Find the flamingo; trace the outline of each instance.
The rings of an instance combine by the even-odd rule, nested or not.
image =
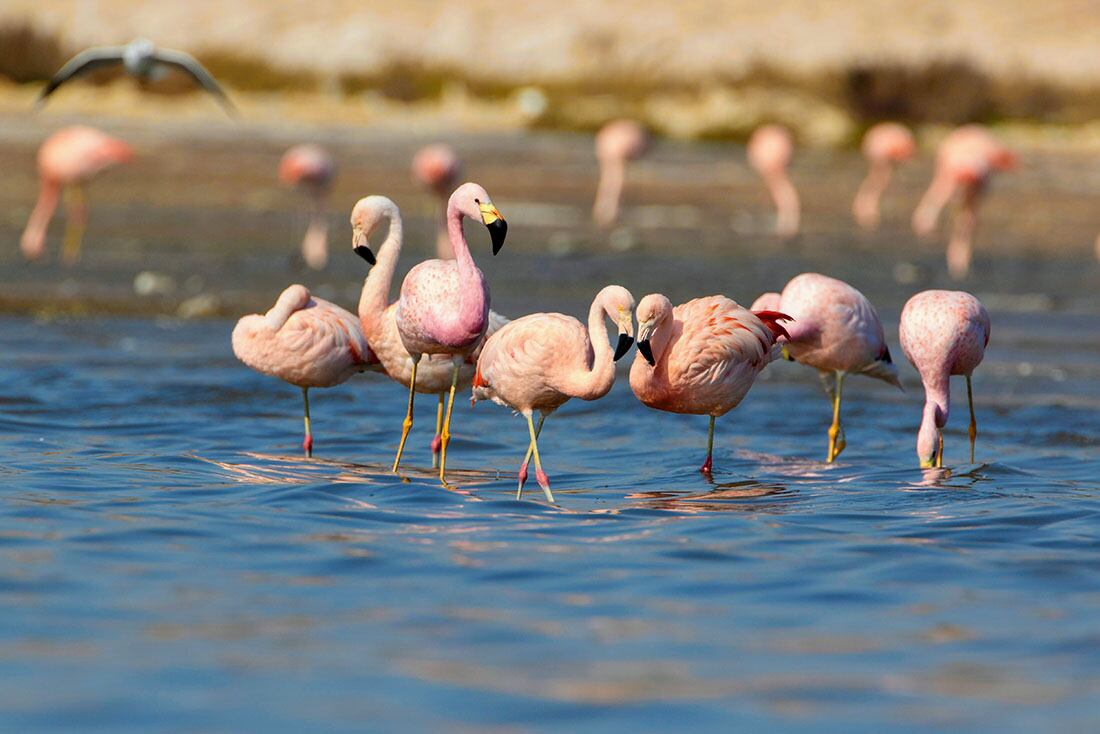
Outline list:
[[[25,258],[32,260],[40,258],[45,252],[47,230],[63,189],[68,188],[67,217],[62,256],[62,261],[70,266],[80,260],[83,235],[87,221],[85,186],[92,179],[118,164],[129,162],[133,156],[132,148],[127,144],[91,127],[75,126],[62,129],[47,138],[40,147],[37,158],[40,183],[39,195],[22,236],[20,246]]]
[[[336,166],[330,154],[320,146],[312,144],[302,144],[293,147],[286,151],[279,164],[278,178],[285,184],[301,189],[311,200],[310,220],[301,247],[301,254],[308,267],[318,270],[324,269],[328,259],[326,200],[331,190],[336,171]]]
[[[576,318],[558,313],[536,313],[512,321],[487,338],[478,360],[472,387],[472,403],[485,398],[522,414],[528,423],[530,442],[518,476],[517,499],[521,497],[530,458],[534,455],[537,481],[550,502],[554,502],[548,478],[542,468],[537,441],[546,417],[574,397],[589,401],[601,398],[609,392],[615,382],[615,364],[633,345],[633,297],[623,286],[609,285],[597,294],[589,310],[587,330]],[[613,353],[609,344],[605,317],[613,320],[618,328],[618,341]],[[540,414],[537,428],[531,417],[535,410]]]
[[[783,126],[771,124],[756,129],[752,134],[747,145],[747,155],[750,164],[763,179],[774,201],[777,211],[775,230],[780,237],[789,238],[797,234],[800,224],[800,207],[798,194],[787,174],[787,169],[793,156],[794,146],[790,132]]]
[[[407,438],[413,424],[413,408],[419,364],[425,355],[443,355],[452,361],[449,396],[440,434],[440,481],[446,487],[445,471],[454,398],[462,367],[480,344],[489,324],[489,290],[483,275],[473,261],[462,228],[463,217],[479,219],[489,230],[494,255],[498,253],[505,241],[507,224],[483,187],[474,183],[464,183],[449,198],[447,212],[448,232],[456,260],[426,260],[415,266],[405,277],[394,313],[397,334],[411,361],[408,408],[392,470],[397,472]],[[377,288],[364,288],[367,311],[378,313],[385,310],[385,290],[380,284],[391,279],[398,252],[391,246],[392,258],[384,264]],[[354,240],[355,251],[372,265],[377,262],[360,229]],[[391,213],[390,236],[386,242],[400,241],[400,225],[394,232],[395,219]],[[364,305],[362,299],[359,312],[363,313]]]
[[[875,125],[868,129],[862,140],[862,152],[869,162],[869,170],[857,193],[853,203],[853,214],[858,224],[865,229],[872,230],[878,227],[880,219],[880,200],[891,179],[894,167],[898,164],[909,160],[914,156],[916,149],[914,137],[908,128],[898,123],[884,122]]]
[[[789,314],[794,323],[786,327],[788,334],[783,349],[786,356],[794,361],[818,369],[833,406],[833,420],[828,432],[827,462],[831,464],[846,446],[840,416],[842,383],[847,374],[861,374],[876,378],[901,388],[896,367],[893,363],[880,320],[873,306],[861,292],[843,281],[815,273],[804,273],[790,280],[781,293],[765,293],[752,304],[751,311],[770,310]]]
[[[988,312],[978,299],[969,293],[959,291],[929,290],[914,295],[905,305],[901,314],[899,332],[902,349],[910,362],[919,372],[925,391],[926,399],[917,440],[917,454],[922,468],[943,467],[943,443],[942,430],[948,419],[950,404],[949,378],[953,375],[965,375],[970,413],[969,433],[970,445],[970,462],[974,463],[974,449],[977,431],[972,396],[972,373],[981,362],[989,339],[991,326]]]
[[[357,319],[353,314],[327,301],[312,296],[305,286],[294,284],[281,293],[273,307],[263,315],[254,314],[241,317],[232,333],[233,353],[246,365],[259,372],[279,378],[302,389],[304,405],[304,450],[307,457],[311,457],[313,445],[308,391],[312,387],[330,387],[343,383],[353,375],[378,364],[377,360],[363,336]]]
[[[972,242],[976,226],[978,206],[994,170],[1012,170],[1017,164],[1016,156],[995,139],[986,128],[979,125],[966,125],[951,132],[940,145],[937,154],[935,175],[913,214],[912,227],[918,235],[927,236],[934,230],[941,211],[957,191],[961,191],[961,207],[956,217],[946,253],[949,275],[958,281],[969,274],[972,255]]]
[[[449,195],[460,179],[462,166],[457,154],[449,145],[442,143],[427,145],[416,152],[412,164],[412,174],[416,183],[437,197],[440,203],[436,242],[438,259],[445,260],[454,258],[447,229],[446,209]]]
[[[710,416],[707,458],[699,470],[707,476],[711,475],[715,419],[740,404],[760,372],[773,358],[773,348],[778,337],[788,335],[780,321],[791,321],[788,315],[768,310],[755,313],[720,295],[694,299],[674,308],[668,298],[659,293],[643,297],[637,308],[638,332],[638,352],[630,372],[630,385],[637,398],[647,406],[669,412]]]
[[[41,106],[56,89],[71,79],[93,70],[119,65],[131,76],[140,81],[148,81],[160,79],[171,69],[176,69],[188,75],[207,92],[214,96],[225,112],[232,117],[236,115],[236,109],[214,77],[193,57],[184,52],[170,49],[159,49],[148,39],[139,38],[124,46],[94,47],[80,52],[62,66],[39,95],[35,106]]]
[[[358,309],[361,327],[387,375],[408,389],[412,381],[412,358],[401,340],[396,323],[397,302],[389,303],[389,292],[403,242],[403,227],[399,209],[393,201],[383,196],[373,195],[360,199],[352,210],[353,248],[364,258],[374,257],[370,249],[361,250],[384,220],[388,222],[387,236],[377,251],[376,261],[364,283]],[[435,435],[432,441],[433,468],[437,467],[441,440],[440,436],[447,392],[450,384],[452,363],[448,355],[428,354],[423,357],[417,370],[416,391],[423,394],[439,394]],[[474,376],[476,359],[481,349],[480,344],[460,366],[457,389],[469,389]],[[507,318],[490,310],[487,337],[508,322]]]
[[[595,139],[595,148],[599,169],[599,180],[593,208],[593,218],[597,225],[604,228],[614,225],[618,219],[620,203],[624,180],[626,162],[637,158],[644,154],[649,144],[647,132],[638,122],[628,119],[619,119],[607,123],[598,132]]]

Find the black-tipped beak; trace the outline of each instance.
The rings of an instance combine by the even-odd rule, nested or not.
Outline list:
[[[508,227],[507,223],[503,218],[499,218],[494,221],[486,225],[491,237],[493,255],[495,256],[503,246],[506,238]]]
[[[617,362],[619,360],[627,353],[634,342],[633,336],[623,333],[619,333],[616,349],[614,353],[613,360]]]
[[[376,265],[376,259],[371,249],[364,245],[359,245],[354,248],[355,253],[362,258],[372,266]]]
[[[655,361],[651,350],[650,341],[648,340],[639,340],[637,343],[638,350],[650,366],[655,366]]]

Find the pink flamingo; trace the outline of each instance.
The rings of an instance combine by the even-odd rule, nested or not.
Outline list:
[[[777,211],[775,231],[780,237],[789,238],[797,234],[800,224],[800,206],[798,194],[787,174],[787,169],[793,157],[794,145],[790,132],[783,126],[772,124],[755,129],[747,144],[747,155],[750,164],[763,179],[774,201]]]
[[[711,475],[715,419],[739,404],[762,369],[773,359],[773,347],[778,337],[788,335],[780,321],[789,321],[791,317],[772,311],[751,312],[724,296],[712,296],[694,299],[674,308],[668,298],[660,294],[650,294],[643,298],[637,308],[638,332],[638,353],[630,373],[630,385],[637,398],[646,406],[675,413],[709,415],[708,452],[700,471]]]
[[[330,154],[318,145],[302,144],[290,148],[282,157],[279,167],[279,178],[284,184],[298,188],[308,196],[311,202],[310,220],[301,247],[302,257],[309,268],[320,270],[326,266],[328,258],[326,203],[336,172],[336,166]]]
[[[362,335],[357,318],[347,311],[327,301],[311,296],[306,287],[295,284],[283,291],[272,308],[265,315],[254,314],[245,316],[239,320],[232,334],[233,351],[240,360],[256,371],[279,378],[302,389],[304,405],[304,449],[307,457],[312,456],[313,440],[311,426],[308,390],[312,387],[330,387],[343,383],[354,374],[377,364],[377,360]]]
[[[988,313],[979,300],[970,294],[958,291],[928,290],[915,295],[905,304],[900,319],[899,334],[903,351],[920,374],[927,395],[917,441],[917,454],[922,468],[942,467],[943,457],[942,429],[947,423],[950,405],[950,375],[966,376],[968,402],[970,411],[969,435],[970,441],[970,462],[974,463],[974,448],[977,431],[972,398],[972,373],[981,362],[989,339],[991,325]]]
[[[397,472],[408,435],[413,423],[413,408],[419,363],[425,355],[445,355],[452,363],[449,397],[440,435],[440,481],[446,486],[445,473],[454,397],[462,367],[479,345],[489,325],[489,290],[483,275],[473,261],[462,228],[463,217],[479,219],[489,229],[494,256],[505,242],[507,224],[483,188],[475,183],[466,183],[457,188],[450,198],[447,211],[448,231],[456,260],[427,260],[415,266],[404,278],[394,316],[399,338],[411,360],[408,408],[393,468]],[[373,265],[376,260],[364,237],[357,233],[355,251]],[[376,309],[386,301],[374,292],[367,308]],[[391,278],[398,251],[392,248],[393,257],[383,278]],[[391,213],[391,239],[394,220]]]
[[[915,140],[910,130],[901,124],[890,122],[883,122],[870,127],[863,137],[862,152],[869,162],[869,172],[859,188],[853,204],[853,214],[858,224],[865,229],[872,230],[878,227],[880,219],[880,204],[881,198],[890,181],[895,165],[912,159],[916,150]]]
[[[472,388],[472,401],[487,399],[518,412],[526,418],[530,436],[528,450],[519,470],[517,496],[519,500],[527,475],[528,464],[533,452],[537,480],[549,501],[554,502],[548,478],[542,468],[537,441],[546,417],[574,397],[589,401],[601,398],[609,392],[615,382],[615,364],[633,344],[633,296],[622,286],[609,285],[599,292],[590,306],[587,329],[575,318],[558,313],[536,313],[512,321],[486,340],[478,361]],[[609,344],[605,317],[613,320],[618,328],[618,341],[613,354]],[[541,413],[537,428],[532,421],[533,411]]]
[[[625,172],[626,162],[642,156],[648,147],[649,141],[645,130],[637,121],[626,119],[610,121],[598,131],[595,141],[595,148],[599,169],[599,179],[596,196],[593,207],[593,217],[597,225],[604,228],[614,225],[618,219]]]
[[[763,294],[752,306],[752,310],[778,311],[790,315],[794,323],[786,327],[788,335],[783,346],[785,357],[819,370],[823,384],[833,406],[833,420],[828,433],[827,462],[832,463],[846,446],[840,418],[842,382],[847,374],[861,374],[876,378],[901,388],[896,367],[893,363],[884,335],[882,324],[873,306],[862,293],[843,281],[815,273],[803,273],[788,282],[781,294],[773,293]]]
[[[82,240],[87,221],[85,186],[92,179],[117,164],[129,162],[133,156],[132,148],[127,144],[91,127],[75,126],[61,129],[46,139],[38,151],[37,162],[40,181],[39,195],[22,236],[20,246],[25,258],[32,260],[40,258],[45,250],[47,229],[58,203],[62,190],[68,187],[67,221],[61,260],[69,266],[80,260]]]
[[[462,167],[461,162],[453,149],[448,144],[439,143],[426,146],[417,151],[412,161],[412,173],[415,182],[435,196],[440,201],[436,242],[437,248],[437,258],[443,260],[454,258],[447,227],[446,211],[448,198],[460,179]]]
[[[946,255],[949,273],[953,279],[963,279],[968,275],[972,256],[972,242],[976,226],[978,205],[994,170],[1012,170],[1017,164],[1017,156],[996,140],[985,127],[977,125],[966,125],[951,132],[940,145],[937,154],[935,176],[913,214],[912,225],[917,235],[926,236],[934,230],[941,212],[957,190],[961,190],[961,207],[956,216]]]
[[[358,309],[359,319],[364,333],[387,375],[407,388],[412,384],[412,358],[401,340],[396,321],[398,302],[389,303],[389,293],[403,242],[403,225],[398,207],[387,197],[375,195],[362,198],[353,208],[351,219],[353,231],[353,249],[369,260],[373,255],[368,246],[369,239],[385,219],[388,223],[387,236],[377,251],[376,261],[364,283]],[[443,354],[426,354],[419,363],[416,379],[416,391],[423,394],[437,394],[439,399],[436,418],[436,432],[431,444],[433,468],[437,468],[446,395],[450,385],[452,364],[450,356]],[[474,376],[476,359],[481,349],[480,344],[462,364],[459,371],[457,389],[469,389]],[[509,320],[490,309],[486,336],[491,335]]]

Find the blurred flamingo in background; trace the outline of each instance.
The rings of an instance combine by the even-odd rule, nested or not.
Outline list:
[[[793,157],[794,147],[793,139],[789,131],[781,125],[769,124],[756,129],[751,136],[747,145],[747,155],[750,164],[763,179],[774,201],[777,212],[775,231],[779,236],[786,238],[792,237],[798,233],[800,225],[800,206],[798,194],[787,174],[787,169]]]
[[[845,282],[816,273],[804,273],[790,280],[781,293],[764,294],[754,302],[751,310],[779,311],[790,316],[794,322],[785,326],[789,337],[780,337],[785,353],[790,359],[819,370],[822,381],[833,405],[833,419],[828,434],[827,462],[832,463],[846,446],[840,418],[842,382],[846,374],[861,374],[876,378],[901,388],[896,367],[893,363],[884,335],[882,324],[873,306],[862,293]]]
[[[301,247],[301,255],[308,267],[318,270],[324,269],[328,259],[326,204],[336,172],[334,160],[326,150],[316,144],[302,144],[290,148],[283,156],[280,162],[278,176],[284,184],[298,188],[310,198],[310,220]]]
[[[63,189],[68,189],[67,196],[66,228],[61,258],[63,264],[72,265],[80,260],[83,235],[87,224],[85,185],[101,173],[121,163],[129,162],[133,156],[132,148],[125,143],[91,127],[75,126],[59,130],[44,141],[38,151],[37,161],[40,183],[39,196],[22,235],[20,246],[25,258],[32,260],[40,258],[45,252],[47,230]]]
[[[389,303],[389,293],[403,243],[403,225],[399,209],[393,201],[383,196],[373,195],[361,199],[353,209],[350,220],[353,230],[353,249],[374,265],[364,283],[358,308],[359,321],[364,334],[388,376],[408,389],[412,384],[412,358],[401,339],[397,326],[397,302]],[[416,376],[416,393],[439,395],[435,434],[431,444],[433,468],[437,467],[446,394],[451,383],[452,361],[447,354],[426,354],[420,361]],[[471,386],[475,370],[474,365],[483,341],[460,366],[456,388],[464,390]],[[369,239],[384,221],[389,222],[386,238],[378,249],[376,260],[369,246]],[[508,319],[490,310],[487,337],[507,323]]]
[[[779,321],[789,321],[791,317],[772,311],[751,312],[724,296],[712,296],[694,299],[674,308],[668,298],[659,293],[643,297],[637,308],[638,332],[638,353],[630,371],[630,385],[637,398],[646,406],[675,413],[709,415],[708,452],[700,471],[709,476],[711,472],[715,420],[739,404],[760,372],[772,359],[777,338],[788,334]]]
[[[549,501],[553,502],[549,479],[542,468],[537,441],[546,417],[573,397],[588,401],[599,399],[609,392],[615,382],[615,364],[629,349],[633,342],[633,322],[634,298],[624,287],[610,284],[598,293],[589,310],[587,330],[576,318],[558,313],[535,313],[512,321],[487,338],[478,360],[472,387],[472,401],[487,399],[520,413],[526,418],[530,439],[527,453],[519,469],[517,495],[519,500],[527,475],[528,463],[533,452],[537,480]],[[618,328],[617,344],[613,353],[609,344],[605,318],[613,319]],[[537,429],[532,420],[533,411],[540,413]]]
[[[295,284],[283,291],[272,308],[263,315],[253,314],[241,318],[232,332],[233,353],[246,365],[259,372],[276,377],[302,389],[304,405],[304,450],[307,457],[311,457],[313,448],[308,391],[312,387],[331,387],[342,383],[356,373],[378,363],[361,332],[358,320],[353,314],[327,301],[311,296],[306,287]]]
[[[436,244],[437,250],[437,258],[442,260],[455,258],[447,229],[447,218],[446,214],[448,198],[460,179],[462,169],[461,162],[453,149],[448,144],[438,143],[426,146],[417,151],[412,161],[412,174],[416,183],[437,197],[439,204]]]
[[[922,468],[943,467],[943,443],[942,430],[948,419],[950,404],[950,375],[966,376],[968,402],[970,411],[969,437],[970,441],[970,462],[974,463],[974,448],[977,431],[973,405],[971,377],[974,370],[982,361],[991,329],[989,314],[979,300],[971,294],[959,291],[929,290],[914,295],[905,305],[900,318],[899,333],[902,348],[908,359],[919,372],[925,389],[926,399],[917,441],[917,453]]]
[[[912,217],[912,225],[915,232],[925,237],[935,229],[940,213],[957,191],[961,190],[961,206],[956,216],[946,255],[949,274],[953,279],[964,279],[969,273],[972,256],[972,242],[977,220],[977,211],[981,198],[994,170],[1012,170],[1017,164],[1017,156],[996,140],[987,129],[979,125],[966,125],[955,130],[945,137],[938,149],[934,177]]]
[[[853,214],[858,224],[865,229],[872,230],[878,227],[880,220],[880,204],[881,198],[890,181],[895,165],[912,159],[916,150],[915,140],[910,130],[901,124],[890,122],[883,122],[875,125],[868,129],[863,138],[861,147],[863,154],[869,161],[869,172],[859,188],[853,203]]]
[[[599,180],[593,208],[593,218],[597,225],[604,228],[614,225],[618,219],[625,174],[626,162],[637,158],[644,154],[649,144],[648,135],[642,125],[633,120],[622,119],[609,122],[598,131],[595,140],[595,150],[599,168]]]
[[[449,236],[455,260],[428,259],[415,266],[405,277],[394,314],[398,335],[411,360],[408,407],[393,468],[394,473],[398,469],[407,438],[413,424],[413,410],[419,364],[424,355],[446,355],[452,363],[449,397],[441,433],[440,482],[446,485],[445,472],[454,397],[462,367],[479,345],[489,325],[489,289],[482,273],[474,264],[462,227],[462,218],[469,217],[481,221],[489,230],[494,255],[499,252],[506,238],[507,224],[483,187],[473,183],[466,183],[457,188],[449,200],[447,214]],[[372,264],[377,261],[364,239],[357,234],[355,251]],[[397,252],[394,248],[389,269],[395,265]],[[375,290],[373,306],[377,307],[379,301]],[[391,213],[391,237],[394,218]]]

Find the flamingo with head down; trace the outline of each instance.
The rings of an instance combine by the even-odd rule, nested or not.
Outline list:
[[[622,286],[609,285],[599,292],[590,307],[587,328],[575,318],[558,313],[536,313],[512,321],[487,338],[478,360],[472,387],[472,401],[487,399],[522,414],[526,419],[529,431],[529,446],[518,475],[517,500],[527,478],[528,463],[533,453],[537,480],[549,501],[553,502],[549,479],[542,467],[537,441],[546,417],[572,398],[590,401],[601,398],[609,392],[615,382],[615,362],[625,355],[633,343],[633,296]],[[608,317],[615,322],[619,332],[616,347],[612,353],[605,322]],[[537,428],[533,423],[532,414],[537,411],[540,415]]]
[[[313,440],[308,392],[310,388],[335,386],[378,363],[362,334],[356,317],[347,311],[323,299],[312,297],[307,288],[296,284],[283,291],[272,308],[263,315],[255,314],[241,318],[232,332],[232,345],[234,353],[241,361],[256,371],[276,377],[303,389],[305,438],[302,446],[308,458],[312,456]]]
[[[853,214],[858,224],[865,229],[872,230],[878,227],[880,219],[880,202],[892,176],[894,168],[899,164],[909,160],[914,156],[916,149],[914,137],[908,128],[898,123],[884,122],[875,125],[868,129],[862,140],[862,152],[869,162],[869,171],[859,188],[853,203]]]
[[[935,175],[913,214],[912,225],[915,232],[923,236],[929,235],[935,229],[941,210],[960,191],[961,205],[955,219],[952,234],[947,247],[946,256],[949,275],[956,280],[965,278],[969,274],[972,257],[972,244],[977,221],[978,207],[994,171],[1012,170],[1017,164],[1017,156],[995,139],[987,129],[979,125],[966,125],[951,132],[940,145],[937,154]]]
[[[80,260],[83,235],[87,222],[87,213],[85,189],[89,181],[118,164],[129,162],[133,156],[132,148],[125,143],[91,127],[75,126],[62,129],[47,138],[39,148],[37,160],[40,183],[39,196],[20,240],[20,248],[26,258],[32,260],[40,258],[45,253],[47,231],[63,190],[68,189],[67,216],[61,259],[64,264],[71,265]]]
[[[399,340],[411,359],[409,382],[409,402],[392,471],[397,471],[413,421],[414,398],[418,383],[417,374],[421,360],[427,355],[442,355],[451,362],[449,397],[440,432],[440,482],[446,485],[445,471],[455,391],[463,368],[481,343],[489,325],[489,288],[482,273],[473,261],[462,227],[463,219],[469,217],[481,222],[489,229],[494,256],[503,247],[508,226],[482,186],[467,182],[456,189],[448,203],[448,230],[455,260],[427,260],[415,266],[405,277],[394,313],[394,320]],[[382,281],[391,279],[398,252],[391,248],[392,257],[377,289],[373,289],[369,309],[384,311],[385,291],[380,287]],[[372,265],[377,262],[363,235],[362,227],[355,233],[355,251]],[[391,238],[394,219],[391,212]]]
[[[638,323],[637,342],[638,352],[630,372],[630,385],[636,397],[647,406],[669,412],[710,416],[707,458],[699,470],[706,475],[711,475],[715,420],[739,404],[751,387],[756,377],[773,358],[776,339],[788,334],[780,322],[791,320],[789,316],[772,311],[753,312],[722,296],[698,298],[674,307],[665,295],[651,294],[644,297],[638,305],[636,313]]]

